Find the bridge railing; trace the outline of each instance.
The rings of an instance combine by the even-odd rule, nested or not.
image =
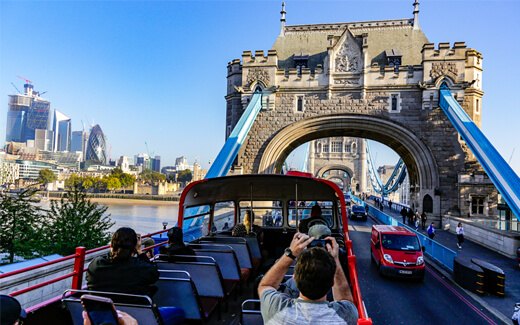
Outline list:
[[[457,253],[433,240],[421,233],[413,229],[394,218],[384,213],[369,205],[369,213],[383,223],[389,225],[404,227],[413,232],[417,235],[422,245],[425,249],[426,254],[444,267],[453,272],[454,260],[457,256]],[[352,198],[357,204],[365,206],[367,204],[359,199],[359,198],[352,196]]]
[[[87,251],[85,247],[77,247],[74,254],[44,263],[5,273],[0,275],[0,280],[5,281],[9,277],[37,270],[46,267],[50,265],[54,265],[61,262],[74,260],[73,271],[71,272],[43,282],[9,293],[8,294],[13,297],[44,287],[48,286],[60,281],[70,278],[72,278],[72,282],[71,289],[82,290],[84,272],[86,271],[85,262],[88,255],[110,248],[110,244],[102,247],[95,248]],[[30,313],[40,308],[53,303],[61,299],[62,295],[60,295],[37,304],[28,308],[25,308],[27,313]],[[142,238],[152,237],[152,236],[169,231],[167,230],[162,230],[157,232],[142,236]],[[143,249],[143,251],[149,250],[167,243],[163,242]]]

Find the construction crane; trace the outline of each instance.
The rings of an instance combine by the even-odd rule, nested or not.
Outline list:
[[[112,146],[111,144],[108,154],[108,160],[110,163],[111,159],[111,152]]]
[[[14,83],[11,82],[11,83],[16,90],[17,90],[19,94],[22,94],[22,92],[16,87]]]
[[[26,81],[28,84],[32,84],[33,82],[29,80],[19,76],[17,76],[17,77],[22,79]]]

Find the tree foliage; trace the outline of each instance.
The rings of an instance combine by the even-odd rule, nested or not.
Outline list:
[[[189,182],[191,181],[193,177],[192,173],[190,169],[186,169],[178,173],[177,178],[178,181],[181,182]]]
[[[104,215],[108,208],[91,202],[87,197],[85,191],[77,186],[67,192],[67,199],[62,198],[60,201],[52,201],[50,209],[47,214],[47,223],[43,230],[43,235],[45,239],[43,247],[43,253],[50,254],[70,255],[75,252],[75,248],[79,246],[83,246],[89,249],[105,245],[109,243],[111,236],[109,230],[114,224],[110,218],[110,214]]]
[[[92,177],[88,176],[84,177],[79,177],[75,174],[72,174],[65,182],[66,186],[71,189],[77,187],[87,190],[93,188],[99,191],[110,190],[114,190],[119,188],[124,187],[132,186],[135,181],[135,177],[129,174],[125,173],[119,168],[115,168],[110,175],[107,175],[103,177]]]
[[[8,262],[13,263],[15,255],[27,258],[34,257],[40,251],[41,235],[41,227],[42,225],[40,221],[42,217],[41,213],[42,209],[32,204],[34,200],[35,191],[33,188],[20,192],[17,196],[11,196],[0,192],[0,213],[1,217],[0,228],[0,251],[8,254]]]
[[[57,177],[52,170],[48,169],[41,169],[39,172],[38,182],[44,184],[52,183],[55,180],[57,180]]]
[[[142,179],[146,180],[150,180],[154,182],[167,180],[166,179],[166,175],[163,174],[149,169],[144,169],[140,175]]]

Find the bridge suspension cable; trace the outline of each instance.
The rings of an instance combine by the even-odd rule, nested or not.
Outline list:
[[[443,110],[482,166],[519,221],[520,219],[520,178],[513,170],[487,138],[459,104],[453,97],[447,85],[443,83],[440,89],[440,100],[439,105]]]
[[[306,144],[305,151],[302,161],[300,169],[301,172],[307,172],[308,168],[308,164],[310,147],[311,142],[307,142]]]
[[[365,145],[367,156],[368,170],[370,179],[374,190],[377,194],[381,194],[386,195],[393,192],[397,191],[399,187],[405,179],[406,175],[406,166],[400,157],[399,160],[395,166],[392,174],[386,183],[384,185],[378,173],[373,161],[371,148],[369,140],[365,139]]]

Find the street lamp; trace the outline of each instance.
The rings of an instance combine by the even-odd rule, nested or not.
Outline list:
[[[168,220],[167,222],[166,220],[162,222],[163,226],[163,230],[166,230],[168,224]],[[160,237],[162,237],[162,233],[161,232]]]

